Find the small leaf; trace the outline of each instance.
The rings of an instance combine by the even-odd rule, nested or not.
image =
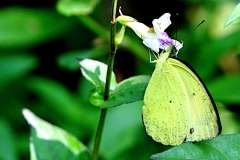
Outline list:
[[[17,54],[15,55],[4,55],[0,56],[0,66],[1,70],[0,79],[0,85],[1,87],[12,81],[22,77],[31,70],[36,67],[37,63],[37,62],[36,58],[30,55],[22,54]]]
[[[197,160],[201,159],[210,160],[226,160],[239,159],[240,155],[240,149],[239,151],[240,143],[240,134],[230,134],[228,135],[223,135],[215,138],[211,140],[204,141],[196,143],[187,143],[177,146],[166,151],[161,153],[155,154],[150,158],[153,160]]]
[[[75,70],[79,69],[79,66],[76,60],[78,57],[78,59],[91,58],[98,58],[106,54],[107,52],[107,48],[105,47],[99,47],[95,48],[87,50],[76,51],[72,51],[65,53],[58,58],[58,63],[60,66],[70,70]]]
[[[240,84],[239,86],[240,79],[240,75],[233,75],[229,76],[224,76],[217,79],[209,83],[208,82],[208,87],[215,100],[226,103],[236,104],[240,103]]]
[[[81,71],[84,77],[93,84],[96,88],[97,92],[102,93],[104,92],[106,78],[107,72],[107,65],[98,61],[93,60],[89,59],[85,59],[79,62],[79,63],[81,67]],[[112,76],[110,89],[113,90],[115,89],[117,84],[115,76],[114,72],[113,74],[112,72]]]
[[[104,108],[114,107],[134,102],[143,100],[145,90],[149,81],[149,76],[148,76],[140,75],[142,76],[138,76],[132,77],[123,81],[119,84],[117,86],[115,90],[111,92],[110,97],[108,101],[104,101],[102,95],[101,96],[98,92],[94,92],[90,99],[91,103],[97,106]]]
[[[66,16],[72,16],[87,15],[91,13],[92,12],[99,1],[100,0],[59,0],[57,4],[57,10],[61,13]]]
[[[48,40],[67,31],[70,27],[71,24],[65,18],[60,16],[55,13],[45,9],[35,9],[16,7],[1,9],[0,14],[0,48],[15,48],[30,47],[30,46],[43,41]]]
[[[17,158],[15,148],[14,138],[13,133],[10,127],[6,122],[2,121],[0,121],[0,137],[1,141],[0,146],[0,159],[3,160],[16,160]]]
[[[66,159],[73,160],[77,160],[77,157],[84,156],[86,160],[90,160],[90,156],[88,151],[86,147],[73,136],[62,129],[51,124],[39,118],[30,111],[24,108],[23,113],[23,114],[25,118],[34,131],[31,138],[31,143],[30,147],[32,152],[31,155],[32,155],[32,159],[43,160],[51,160],[52,158],[62,160]],[[41,151],[46,151],[44,152]]]
[[[232,12],[231,14],[227,19],[225,23],[225,27],[226,27],[232,24],[240,22],[240,3],[239,3]]]

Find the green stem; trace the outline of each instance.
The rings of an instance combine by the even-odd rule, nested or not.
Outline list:
[[[110,43],[110,52],[109,56],[107,73],[106,80],[104,95],[104,100],[108,100],[110,91],[110,87],[112,74],[114,63],[115,56],[117,49],[116,45],[115,44],[116,25],[115,21],[116,17],[117,4],[118,0],[112,0],[112,19],[111,24]],[[101,109],[100,119],[99,120],[95,138],[93,152],[92,154],[93,160],[97,160],[101,141],[102,134],[105,122],[105,120],[107,113],[107,109]]]

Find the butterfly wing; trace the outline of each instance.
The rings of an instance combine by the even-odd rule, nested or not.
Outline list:
[[[186,138],[186,141],[198,141],[212,138],[216,136],[220,133],[221,127],[220,121],[217,109],[215,104],[211,96],[204,85],[196,74],[186,65],[180,61],[176,59],[168,58],[167,63],[175,70],[176,74],[179,74],[184,85],[185,86],[182,87],[186,89],[186,93],[189,103],[186,108],[187,110],[187,114],[186,114],[188,121],[189,131]]]
[[[148,134],[156,141],[166,145],[175,145],[180,144],[185,141],[198,141],[214,137],[219,133],[218,116],[214,109],[214,105],[207,91],[197,76],[184,64],[176,59],[168,58],[165,62],[158,61],[145,93],[143,111],[143,120]]]

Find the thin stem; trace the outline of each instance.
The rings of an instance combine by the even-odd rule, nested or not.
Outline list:
[[[97,129],[94,143],[94,147],[92,155],[92,159],[95,160],[97,160],[98,156],[99,149],[102,135],[102,133],[104,125],[107,112],[107,110],[105,109],[101,109],[100,119],[99,120]]]
[[[107,73],[106,80],[104,95],[104,100],[108,100],[110,91],[110,87],[112,74],[114,63],[115,56],[117,49],[117,48],[115,45],[115,41],[116,25],[115,21],[116,17],[117,4],[118,0],[112,0],[112,19],[111,24],[110,43],[110,52],[109,56]],[[100,119],[99,120],[95,138],[93,151],[92,156],[93,156],[93,160],[97,160],[101,141],[102,134],[105,122],[105,120],[107,113],[107,109],[101,109]]]

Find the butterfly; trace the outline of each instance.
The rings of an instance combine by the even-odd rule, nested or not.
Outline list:
[[[167,145],[177,145],[184,142],[205,140],[217,136],[221,131],[221,125],[219,115],[215,104],[212,97],[204,84],[194,70],[189,65],[178,59],[170,57],[171,49],[165,51],[160,54],[156,61],[156,66],[145,92],[144,98],[143,115],[143,121],[147,134],[153,138],[157,142]]]

